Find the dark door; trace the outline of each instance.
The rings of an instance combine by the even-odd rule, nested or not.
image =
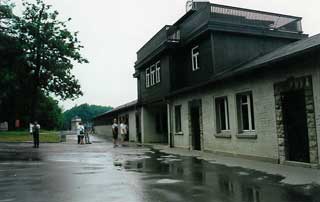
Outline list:
[[[284,122],[285,142],[286,156],[287,160],[294,161],[305,162],[309,163],[309,145],[306,112],[305,97],[303,89],[297,91],[287,92],[282,95],[283,118]]]
[[[199,112],[200,114],[199,106],[191,106],[190,110],[191,120],[192,139],[192,143],[194,151],[195,150],[201,150],[201,146],[200,129],[200,119]]]
[[[125,118],[125,122],[127,125],[127,135],[126,135],[124,140],[127,141],[129,141],[129,132],[130,134],[129,127],[129,115],[126,115]]]
[[[136,113],[135,117],[136,119],[136,128],[137,142],[141,143],[141,130],[140,117],[139,113]]]

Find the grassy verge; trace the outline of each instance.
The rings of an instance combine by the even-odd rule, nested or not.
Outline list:
[[[33,141],[33,139],[32,135],[30,135],[28,131],[1,131],[0,134],[0,142],[22,142]],[[40,134],[40,143],[43,142],[52,143],[56,143],[60,142],[60,139],[59,132],[55,131],[41,131]]]

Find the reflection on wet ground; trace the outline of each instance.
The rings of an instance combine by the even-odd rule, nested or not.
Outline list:
[[[156,151],[154,154],[149,154],[150,158],[145,159],[138,161],[127,161],[123,166],[126,171],[143,173],[142,177],[145,195],[150,195],[152,200],[165,201],[230,201],[253,202],[264,202],[275,201],[280,202],[285,201],[296,202],[307,201],[320,201],[320,186],[316,184],[296,186],[287,185],[279,183],[283,178],[279,176],[270,175],[252,170],[240,168],[232,168],[221,165],[211,164],[203,160],[200,160],[193,157],[169,156]]]
[[[315,184],[302,185],[296,186],[279,183],[284,178],[256,171],[237,167],[229,167],[212,163],[192,157],[185,157],[177,155],[168,155],[155,150],[151,150],[147,148],[125,147],[113,149],[111,143],[99,139],[95,144],[83,146],[73,144],[51,144],[45,145],[39,150],[34,150],[23,144],[0,144],[0,202],[7,201],[26,201],[39,202],[68,201],[83,202],[88,201],[92,202],[99,201],[126,201],[130,202],[141,201],[173,202],[175,201],[230,202],[320,202],[320,186]]]

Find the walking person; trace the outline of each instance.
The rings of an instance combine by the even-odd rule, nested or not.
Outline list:
[[[120,129],[121,137],[120,136],[121,140],[121,145],[124,146],[124,142],[125,142],[128,130],[125,120],[122,120],[120,125]]]
[[[118,126],[116,117],[113,121],[112,129],[113,139],[113,147],[115,148],[117,146],[118,134]]]
[[[34,145],[33,147],[35,148],[39,148],[39,142],[40,142],[39,138],[40,130],[40,125],[36,122],[38,121],[35,121],[32,128],[33,139]]]

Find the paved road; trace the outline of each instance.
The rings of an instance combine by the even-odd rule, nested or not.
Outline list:
[[[152,202],[197,201],[207,202],[212,201],[226,202],[230,201],[241,202],[278,202],[286,201],[295,202],[320,202],[320,186],[315,184],[292,186],[279,183],[283,178],[279,176],[268,175],[264,173],[241,168],[211,164],[205,161],[190,157],[184,157],[176,155],[167,155],[148,148],[136,147],[126,147],[112,148],[111,142],[96,137],[92,145],[75,145],[75,138],[70,138],[67,144],[42,144],[39,149],[33,149],[30,144],[0,144],[0,202],[21,201],[28,202],[137,202],[148,201]]]

